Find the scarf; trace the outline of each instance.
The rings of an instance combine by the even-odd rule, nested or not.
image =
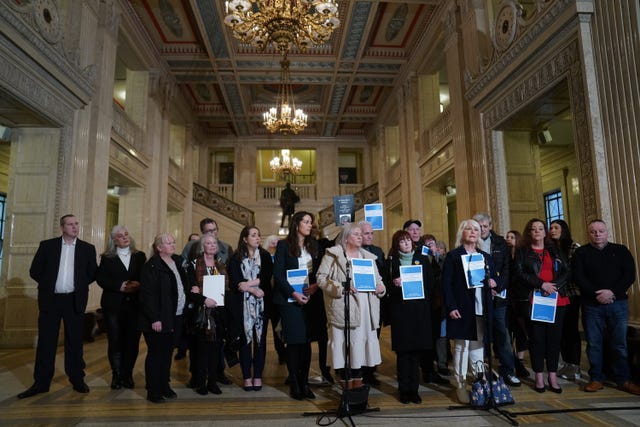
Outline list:
[[[254,295],[248,292],[243,292],[243,319],[246,341],[247,345],[252,342],[254,328],[256,335],[257,343],[259,346],[263,329],[264,305],[264,298],[258,298]],[[253,257],[247,257],[242,259],[241,264],[241,271],[245,281],[250,281],[259,277],[261,263],[259,247],[255,249]]]
[[[414,254],[414,250],[410,252],[405,254],[406,253],[399,252],[399,261],[400,265],[411,265],[413,258]]]
[[[203,290],[204,275],[216,275],[220,274],[215,265],[211,268],[207,266],[203,255],[194,260],[195,266],[196,282],[202,294]],[[209,326],[205,331],[205,337],[207,341],[213,341],[217,340],[217,326],[215,321],[214,312],[215,309],[207,307],[203,305],[202,309],[205,310],[209,322]]]

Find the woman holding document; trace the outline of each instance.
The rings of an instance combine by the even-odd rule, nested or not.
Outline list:
[[[243,344],[240,348],[240,363],[244,381],[243,390],[248,391],[260,391],[262,387],[262,373],[265,365],[266,347],[266,338],[271,308],[271,280],[273,273],[273,266],[270,253],[260,247],[261,239],[259,228],[252,226],[247,226],[241,231],[236,251],[229,262],[230,290],[229,307],[236,328],[242,331]]]
[[[486,317],[490,315],[487,311],[491,309],[492,303],[485,304],[487,293],[485,287],[489,285],[491,296],[500,291],[497,287],[495,268],[491,256],[479,249],[480,227],[479,223],[471,218],[461,222],[457,233],[456,248],[449,252],[445,258],[442,275],[442,284],[447,317],[447,337],[454,340],[454,358],[453,365],[457,391],[457,397],[460,403],[469,403],[469,394],[466,388],[466,378],[469,362],[475,376],[477,367],[475,362],[482,362],[484,354],[483,340],[485,331]]]
[[[189,299],[193,306],[193,315],[189,326],[193,335],[194,355],[195,366],[192,370],[193,379],[192,384],[197,394],[206,395],[210,392],[214,394],[222,394],[216,382],[220,355],[220,345],[224,335],[224,295],[221,291],[219,295],[204,295],[205,282],[209,282],[208,276],[223,275],[222,282],[226,282],[226,276],[225,266],[215,258],[218,252],[218,243],[217,238],[210,234],[204,234],[199,241],[201,255],[192,261],[188,266],[188,273],[190,288]],[[201,322],[202,316],[208,321],[204,324]]]
[[[416,403],[421,403],[421,398],[418,393],[420,357],[424,352],[432,347],[431,292],[435,282],[434,275],[429,258],[417,251],[413,250],[411,236],[407,231],[401,230],[395,232],[392,238],[392,244],[386,264],[385,269],[387,287],[390,300],[391,337],[392,350],[396,352],[399,400],[404,404],[411,402]]]
[[[566,286],[569,274],[567,261],[555,244],[550,241],[547,236],[547,227],[542,220],[534,218],[528,221],[523,232],[520,244],[516,251],[515,262],[515,273],[518,285],[523,286],[533,292],[530,340],[530,353],[532,368],[535,374],[535,381],[534,390],[540,393],[545,392],[545,386],[543,374],[545,360],[547,366],[549,387],[552,392],[561,393],[561,389],[557,382],[557,372],[562,334],[563,321],[566,307],[570,301],[566,294]]]
[[[349,292],[350,346],[350,366],[352,383],[349,387],[359,387],[362,382],[361,366],[372,367],[381,364],[381,356],[377,331],[380,314],[380,298],[387,292],[374,261],[376,257],[362,248],[362,230],[356,223],[345,223],[335,246],[327,249],[318,270],[318,284],[323,292],[327,319],[329,327],[328,334],[328,364],[337,370],[345,368],[345,303],[344,292]],[[345,288],[346,280],[350,280],[350,288]]]
[[[275,258],[274,269],[274,294],[273,301],[280,312],[282,328],[282,338],[286,345],[286,357],[289,374],[290,396],[298,401],[307,398],[312,399],[316,397],[308,385],[308,379],[311,357],[311,346],[308,331],[310,320],[304,307],[318,288],[316,282],[316,271],[319,263],[318,244],[311,234],[314,218],[311,213],[301,211],[295,213],[290,220],[288,237],[278,242]]]

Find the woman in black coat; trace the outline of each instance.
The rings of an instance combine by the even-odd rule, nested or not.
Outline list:
[[[430,261],[428,257],[412,249],[411,235],[407,231],[401,230],[394,233],[388,259],[385,266],[387,291],[389,296],[391,328],[392,350],[396,352],[399,399],[404,404],[411,402],[420,403],[421,399],[418,393],[419,383],[419,370],[420,358],[425,351],[431,349],[433,344],[431,306],[430,300],[432,288],[434,284],[434,276]],[[400,266],[421,264],[424,298],[404,300],[400,275]]]
[[[182,267],[182,259],[179,255],[175,255],[175,238],[169,234],[160,234],[154,239],[153,250],[154,254],[143,267],[141,277],[140,298],[141,310],[140,325],[147,344],[147,356],[145,362],[145,371],[147,386],[147,399],[154,403],[164,402],[166,398],[171,399],[176,398],[177,394],[169,387],[172,352],[182,329],[182,316],[185,305],[188,282],[186,273]]]
[[[193,375],[191,384],[197,393],[202,395],[222,393],[216,382],[221,353],[221,344],[225,334],[225,306],[217,307],[225,301],[225,295],[212,295],[207,297],[203,295],[205,276],[220,275],[227,277],[225,265],[217,259],[218,249],[218,239],[211,234],[204,234],[198,242],[200,256],[188,263],[187,270],[190,292],[186,295],[192,307],[191,312],[185,319],[185,328],[190,335],[192,345],[190,351],[193,364],[190,368]],[[208,324],[203,328],[197,324],[199,313],[203,310]],[[226,289],[228,283],[224,283]]]
[[[294,399],[301,400],[305,398],[313,399],[315,396],[308,386],[308,379],[311,357],[311,348],[309,332],[311,319],[304,307],[318,288],[316,281],[316,273],[320,260],[318,253],[318,244],[311,234],[314,217],[311,213],[301,211],[294,214],[289,225],[289,232],[287,238],[278,242],[275,258],[274,269],[274,302],[280,312],[282,327],[282,337],[286,345],[287,365],[289,373],[290,394]],[[287,270],[306,268],[308,272],[308,279],[306,283],[308,294],[296,291],[287,280]],[[294,302],[288,302],[289,298]]]
[[[562,390],[557,381],[557,372],[562,336],[563,321],[566,307],[571,302],[567,296],[567,283],[569,279],[568,261],[557,247],[547,236],[547,228],[544,221],[535,218],[528,221],[522,234],[522,239],[516,251],[515,264],[515,274],[517,278],[517,284],[530,294],[535,290],[540,291],[543,297],[557,293],[556,300],[556,311],[553,323],[532,320],[530,335],[530,353],[532,368],[535,374],[534,390],[540,393],[545,391],[543,373],[545,361],[547,366],[549,390],[560,394]]]
[[[107,250],[102,254],[100,265],[96,274],[96,281],[103,290],[101,302],[108,339],[108,357],[112,371],[111,389],[134,388],[132,374],[139,350],[140,332],[137,326],[139,314],[139,302],[138,297],[139,291],[141,270],[146,260],[145,253],[136,250],[134,239],[129,236],[127,228],[118,224],[111,229]]]
[[[264,369],[266,353],[266,338],[272,302],[271,280],[273,275],[273,265],[270,254],[260,246],[261,238],[259,229],[254,226],[247,226],[241,231],[237,248],[229,263],[230,287],[230,308],[235,329],[241,334],[240,361],[244,381],[243,390],[248,391],[260,391],[262,387],[262,373]]]
[[[479,249],[480,228],[479,223],[472,219],[461,221],[457,234],[456,248],[448,253],[444,262],[442,276],[442,286],[444,294],[444,302],[448,316],[447,321],[447,337],[454,340],[454,374],[457,387],[457,397],[461,403],[469,403],[469,395],[465,387],[467,371],[471,361],[472,373],[476,374],[476,363],[484,360],[484,348],[483,343],[486,321],[492,315],[491,310],[493,304],[484,304],[489,292],[484,288],[488,285],[492,296],[501,291],[504,286],[498,279],[491,256]],[[481,287],[469,287],[477,284],[476,280],[472,277],[469,260],[473,263],[479,263],[485,271],[482,275]],[[489,278],[485,277],[488,271]]]

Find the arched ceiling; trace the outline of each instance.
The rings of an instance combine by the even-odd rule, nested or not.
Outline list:
[[[309,115],[309,125],[303,135],[330,137],[363,135],[384,107],[393,88],[406,78],[407,67],[430,26],[435,25],[434,16],[440,0],[373,1],[363,0],[339,0],[340,27],[335,31],[327,45],[309,48],[303,55],[294,49],[289,55],[291,75],[296,105]],[[280,55],[270,46],[262,52],[235,39],[224,23],[224,0],[130,0],[144,27],[171,71],[205,134],[212,136],[251,136],[268,134],[261,124],[262,113],[273,105],[280,77]]]

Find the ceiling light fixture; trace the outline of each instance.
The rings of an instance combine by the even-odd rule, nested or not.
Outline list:
[[[278,175],[285,177],[289,175],[294,175],[298,174],[301,170],[302,166],[302,161],[295,157],[291,158],[289,149],[281,149],[281,155],[273,158],[270,162],[270,167],[273,172]]]
[[[307,116],[302,109],[296,109],[294,100],[292,87],[289,78],[289,62],[285,55],[281,63],[281,81],[276,100],[276,106],[269,109],[269,111],[263,113],[263,124],[270,133],[293,134],[297,134],[307,127]]]
[[[231,0],[225,2],[225,24],[231,28],[235,38],[264,50],[268,44],[272,43],[278,51],[285,55],[295,44],[302,53],[311,45],[321,45],[327,43],[334,29],[338,28],[340,24],[337,0]]]

